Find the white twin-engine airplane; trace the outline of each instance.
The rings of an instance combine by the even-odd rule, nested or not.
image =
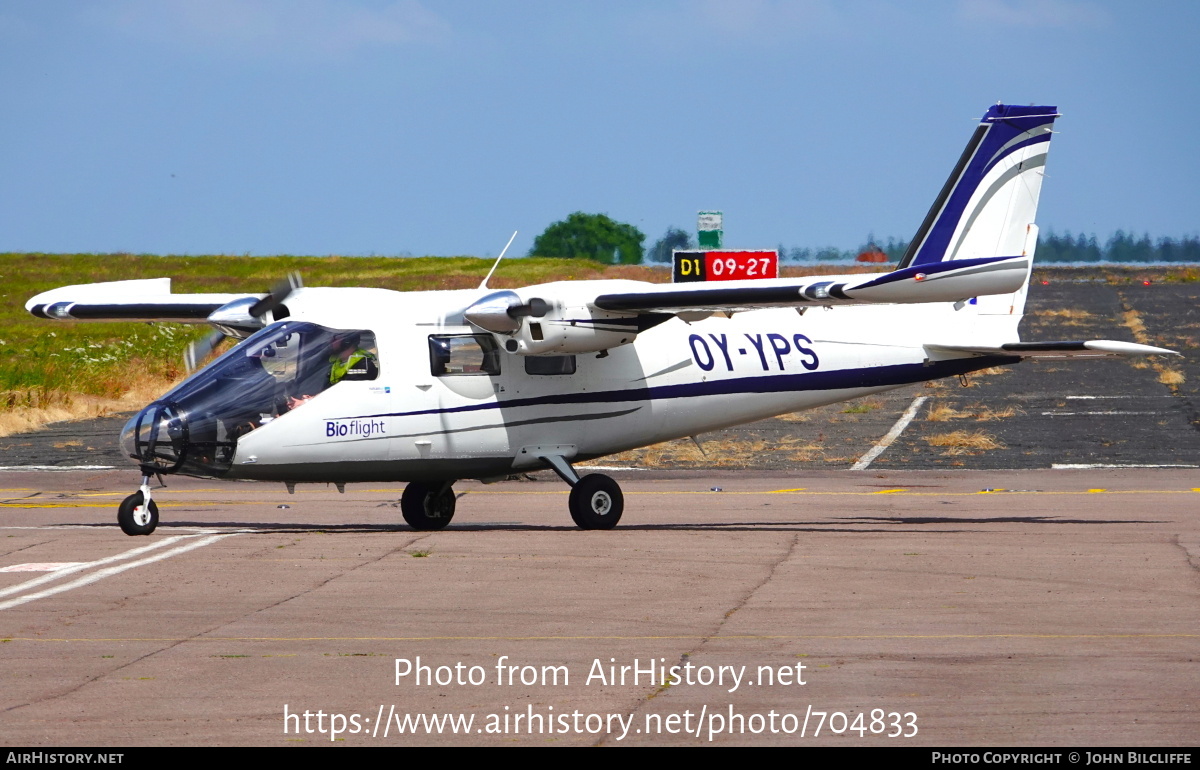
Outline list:
[[[159,520],[149,483],[154,474],[175,473],[212,477],[300,482],[408,482],[401,499],[404,519],[417,530],[443,529],[456,511],[452,484],[459,479],[495,480],[516,472],[551,468],[570,486],[569,513],[582,529],[611,529],[623,514],[623,495],[616,481],[602,474],[579,476],[571,465],[621,451],[876,393],[912,383],[1018,362],[1025,357],[1172,354],[1169,350],[1119,341],[1021,342],[1018,335],[1036,243],[1034,220],[1056,107],[997,105],[989,108],[896,270],[890,273],[663,285],[621,280],[555,282],[514,290],[479,289],[398,293],[382,289],[278,287],[269,294],[172,295],[168,278],[72,286],[41,293],[25,305],[35,316],[66,320],[153,320],[212,324],[220,331],[188,355],[203,358],[224,334],[245,339],[136,415],[124,426],[120,445],[141,466],[142,485],[120,505],[118,521],[128,535],[149,535]]]

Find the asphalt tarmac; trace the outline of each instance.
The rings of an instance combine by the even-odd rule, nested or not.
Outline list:
[[[683,472],[655,480],[622,473],[627,506],[621,526],[610,532],[579,532],[570,523],[561,482],[462,483],[455,522],[443,532],[418,533],[400,524],[397,488],[301,488],[291,497],[280,486],[180,480],[158,493],[162,523],[151,537],[126,538],[113,523],[115,505],[129,490],[127,472],[6,472],[0,545],[0,729],[5,745],[74,746],[195,745],[618,745],[1193,746],[1200,731],[1200,525],[1195,514],[1200,492],[1193,470],[1067,470],[1063,471]]]
[[[626,516],[614,532],[576,531],[566,513],[566,487],[550,474],[488,486],[463,481],[455,521],[445,532],[418,533],[402,525],[398,486],[301,487],[290,497],[281,485],[173,479],[155,493],[163,521],[151,537],[126,538],[115,525],[115,506],[136,485],[136,474],[112,445],[124,418],[63,425],[1,440],[0,482],[0,742],[7,746],[260,745],[599,745],[1194,746],[1200,730],[1200,543],[1197,402],[1198,289],[1185,285],[1120,286],[1056,280],[1034,290],[1024,334],[1031,339],[1117,338],[1175,347],[1188,356],[1147,366],[1117,361],[1025,364],[967,380],[897,390],[856,411],[845,405],[705,437],[710,457],[669,463],[667,469],[614,471],[626,492]],[[925,396],[899,438],[862,465],[897,418]],[[986,433],[993,449],[931,442],[957,430]]]

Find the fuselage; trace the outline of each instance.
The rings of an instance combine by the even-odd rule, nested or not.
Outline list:
[[[899,386],[1016,361],[997,357],[932,358],[921,343],[962,339],[979,317],[962,303],[858,308],[763,309],[687,322],[675,317],[640,333],[632,342],[601,351],[558,356],[527,356],[507,353],[462,319],[462,311],[487,291],[392,292],[372,289],[314,289],[290,304],[289,323],[367,334],[378,365],[370,378],[326,384],[289,408],[284,405],[283,384],[252,387],[245,391],[268,396],[234,396],[225,407],[178,406],[179,415],[205,411],[230,437],[228,460],[215,471],[185,467],[181,470],[234,478],[294,481],[423,481],[500,477],[518,470],[545,467],[538,455],[552,454],[577,461],[883,391]],[[265,353],[257,347],[270,337],[271,326],[212,365],[219,373],[192,390],[211,394],[249,382],[242,359],[254,361],[255,377],[263,377],[258,360],[273,364],[277,379],[282,368],[276,353],[296,354],[298,344]],[[231,369],[230,356],[240,357],[236,376],[220,373]],[[300,388],[297,372],[291,371],[290,391]],[[324,349],[309,357],[320,364]]]

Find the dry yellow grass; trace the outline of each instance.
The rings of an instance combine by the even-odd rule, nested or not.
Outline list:
[[[1170,367],[1157,361],[1149,362],[1142,358],[1137,358],[1130,361],[1131,365],[1137,369],[1153,368],[1158,374],[1157,381],[1174,391],[1185,382],[1185,376],[1182,371]],[[1131,331],[1137,342],[1150,345],[1161,343],[1161,340],[1154,340],[1148,332],[1144,321],[1140,313],[1124,301],[1123,322]]]
[[[941,422],[961,418],[966,416],[947,403],[936,402],[931,404],[927,412],[926,419],[930,421]]]
[[[1085,310],[1073,308],[1058,308],[1036,311],[1035,315],[1039,317],[1050,317],[1072,319],[1077,319],[1092,318],[1095,316],[1090,312]]]
[[[1010,418],[1020,414],[1022,415],[1026,413],[1022,408],[1011,405],[1002,409],[996,409],[986,408],[977,413],[976,419],[980,421],[990,421]]]
[[[853,402],[841,410],[841,414],[865,414],[883,407],[883,403],[876,399],[864,399]]]
[[[1007,448],[993,436],[980,430],[971,432],[965,431],[956,431],[928,436],[926,440],[930,445],[944,448],[943,456],[950,456],[975,453],[973,452]]]
[[[1185,382],[1185,375],[1180,370],[1165,367],[1161,367],[1159,371],[1158,381],[1163,384],[1169,386],[1178,386]]]
[[[1150,344],[1150,338],[1146,331],[1146,327],[1140,313],[1133,309],[1129,309],[1123,312],[1123,324],[1130,329],[1137,342],[1144,344]]]
[[[1034,316],[1039,319],[1048,319],[1052,318],[1060,321],[1062,326],[1085,326],[1096,318],[1093,314],[1085,310],[1072,308],[1060,308],[1054,309],[1037,311]]]
[[[950,405],[942,402],[935,402],[930,406],[926,416],[927,420],[935,422],[943,422],[955,419],[971,419],[981,422],[993,421],[1010,418],[1019,414],[1024,414],[1024,410],[1015,406],[1009,406],[1002,409],[994,409],[980,405],[972,405],[961,411]]]
[[[162,394],[175,383],[164,381],[143,381],[138,382],[118,399],[84,395],[70,395],[52,389],[40,394],[21,393],[15,397],[12,391],[0,392],[0,403],[8,405],[7,409],[0,410],[0,437],[32,431],[54,422],[98,418],[126,412],[136,411]]]
[[[690,439],[679,439],[624,452],[611,456],[605,461],[637,467],[656,467],[666,465],[677,467],[709,467],[742,468],[752,466],[760,454],[784,452],[789,459],[799,462],[811,462],[823,459],[823,447],[819,442],[813,443],[800,438],[783,438],[775,443],[753,437],[742,439],[702,440],[703,454]]]

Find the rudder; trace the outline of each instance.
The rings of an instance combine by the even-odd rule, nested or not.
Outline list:
[[[988,109],[901,261],[899,268],[959,259],[1029,256],[1031,265],[1038,227],[1034,224],[1052,126],[1059,114],[1055,106],[1020,106],[997,104]],[[980,299],[980,313],[1019,316],[1023,311],[1026,286],[1014,294]]]

